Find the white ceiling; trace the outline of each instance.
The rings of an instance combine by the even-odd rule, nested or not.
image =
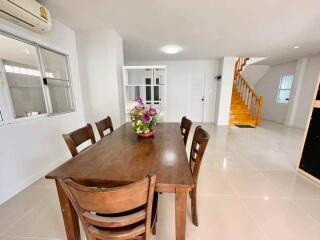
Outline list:
[[[113,27],[124,39],[125,60],[162,60],[211,59],[223,56],[235,56],[268,57],[264,64],[273,64],[294,59],[300,56],[314,54],[320,51],[320,0],[314,0],[189,0],[59,0],[42,0],[41,2],[48,6],[55,18],[76,30],[86,30],[96,28]],[[176,55],[166,55],[158,49],[167,44],[176,44],[183,47],[184,51]],[[301,49],[292,49],[296,45],[300,45]]]

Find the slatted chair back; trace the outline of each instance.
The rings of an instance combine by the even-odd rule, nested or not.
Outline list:
[[[187,143],[188,138],[190,130],[192,125],[192,121],[187,118],[185,117],[187,116],[184,116],[181,121],[180,127],[181,133],[183,137],[184,144],[186,145]]]
[[[102,240],[117,239],[121,240],[128,239],[150,239],[151,229],[151,220],[153,199],[155,186],[156,176],[152,175],[140,181],[124,186],[113,188],[107,188],[87,187],[79,184],[69,178],[61,179],[58,180],[76,211],[84,228],[86,235],[89,240]]]
[[[108,117],[100,121],[95,123],[99,133],[101,139],[105,136],[104,132],[107,130],[109,130],[109,133],[113,132],[113,126],[112,121],[110,116],[108,116]]]
[[[201,164],[204,153],[208,142],[210,137],[208,133],[201,126],[197,126],[195,130],[192,142],[190,154],[190,166],[194,180],[195,185],[197,182],[198,177]]]
[[[90,140],[92,145],[93,144],[96,143],[93,130],[91,124],[87,124],[86,126],[76,130],[72,132],[67,134],[63,134],[63,137],[73,157],[77,155],[79,152],[77,149],[78,146],[87,141]]]
[[[192,221],[194,225],[198,226],[197,202],[197,184],[200,168],[204,153],[210,137],[208,133],[203,129],[202,130],[201,126],[197,126],[195,130],[191,147],[189,165],[190,163],[190,168],[192,172],[194,183],[194,187],[191,192],[190,195],[191,199],[191,203]]]

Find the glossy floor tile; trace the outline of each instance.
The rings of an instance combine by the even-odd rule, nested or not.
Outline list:
[[[285,127],[271,122],[263,122],[261,127],[254,129],[246,129],[221,127],[205,124],[204,128],[212,135],[202,163],[198,184],[198,199],[199,227],[193,226],[191,220],[190,200],[188,204],[186,240],[291,240],[306,239],[311,240],[320,239],[320,187],[305,177],[296,173],[296,167],[301,149],[303,137],[303,130]],[[0,240],[66,240],[63,223],[55,187],[53,181],[41,179],[5,203],[0,206]],[[175,240],[175,202],[173,194],[161,194],[159,200],[159,215],[156,235],[152,240]],[[191,136],[186,147],[189,152],[191,142]]]

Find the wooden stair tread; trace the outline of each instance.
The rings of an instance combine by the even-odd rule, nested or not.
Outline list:
[[[258,97],[252,88],[243,77],[241,74],[242,71],[246,65],[249,58],[238,58],[235,64],[234,79],[234,83],[232,91],[231,105],[230,108],[229,125],[249,125],[255,127],[259,125],[260,120],[261,108],[263,101],[262,96]],[[258,110],[255,109],[257,103],[258,105]],[[255,105],[252,105],[252,100]],[[254,113],[254,116],[250,115]]]
[[[245,125],[256,126],[256,121],[251,117],[249,113],[248,108],[244,103],[240,94],[237,90],[233,90],[231,102],[231,107],[229,123],[231,126],[234,125]]]

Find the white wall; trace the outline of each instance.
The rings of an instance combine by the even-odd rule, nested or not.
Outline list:
[[[285,125],[291,126],[295,126],[295,120],[297,116],[299,113],[298,105],[300,96],[303,88],[304,77],[308,60],[306,57],[297,60],[297,64],[295,72],[294,80],[291,91],[289,104],[288,107],[287,117],[286,118]]]
[[[69,55],[73,89],[75,97],[76,107],[76,111],[71,113],[37,119],[4,126],[0,126],[0,158],[1,162],[0,175],[0,204],[69,158],[70,154],[63,140],[61,134],[76,129],[84,124],[81,90],[79,75],[78,60],[75,37],[74,31],[60,23],[53,20],[53,28],[49,33],[43,34],[38,34],[17,26],[4,20],[0,19],[0,29],[41,44],[65,53]]]
[[[216,95],[215,104],[213,108],[214,114],[214,122],[216,123],[218,122],[219,108],[221,92],[221,78],[218,80],[217,78],[216,89]],[[223,58],[219,58],[221,59],[218,59],[218,67],[217,76],[223,77],[222,76],[223,62]]]
[[[214,113],[216,89],[216,81],[214,78],[218,72],[218,60],[190,60],[188,61],[159,61],[127,62],[126,65],[166,65],[166,75],[167,73],[166,86],[167,95],[166,102],[166,121],[171,122],[180,122],[183,115],[189,115],[188,102],[189,96],[189,83],[190,79],[207,75],[207,88],[205,104],[204,117],[204,122],[213,122],[214,118]]]
[[[312,102],[317,86],[320,70],[320,55],[303,57],[295,61],[272,66],[262,79],[255,85],[256,92],[264,97],[264,102],[263,106],[262,117],[266,119],[282,123],[292,127],[305,128],[311,107]],[[286,74],[291,74],[295,75],[292,89],[289,104],[277,104],[276,101],[277,93],[281,76]]]
[[[124,122],[124,108],[122,82],[123,50],[122,38],[113,30],[105,29],[100,29],[100,30],[77,32],[76,35],[79,59],[79,64],[81,76],[81,81],[83,88],[83,92],[85,116],[86,121],[93,123],[106,117],[107,115],[111,117],[115,128]]]
[[[300,90],[299,88],[298,100],[296,104],[296,108],[297,110],[293,118],[291,125],[297,127],[301,128],[305,128],[306,126],[309,115],[309,110],[310,112],[312,102],[315,92],[317,89],[317,85],[319,77],[320,69],[320,55],[316,55],[318,56],[314,56],[306,58],[306,64],[303,76],[303,80]]]
[[[280,80],[282,75],[294,75],[296,70],[297,62],[293,60],[293,62],[286,63],[272,66],[269,70],[255,85],[254,89],[258,95],[263,96],[262,118],[265,119],[274,121],[279,123],[283,123],[286,121],[288,109],[289,104],[280,104],[276,102]]]
[[[270,68],[270,66],[266,65],[249,65],[245,67],[241,74],[244,78],[249,84],[253,89],[255,85],[266,73],[267,73]]]
[[[216,115],[216,121],[217,125],[220,125],[225,126],[229,125],[230,110],[232,93],[233,84],[234,76],[234,70],[236,59],[235,57],[223,57],[225,58],[219,60],[219,74],[221,75],[221,79],[218,84],[217,93],[217,97],[215,105],[216,105],[216,111],[215,109]]]

